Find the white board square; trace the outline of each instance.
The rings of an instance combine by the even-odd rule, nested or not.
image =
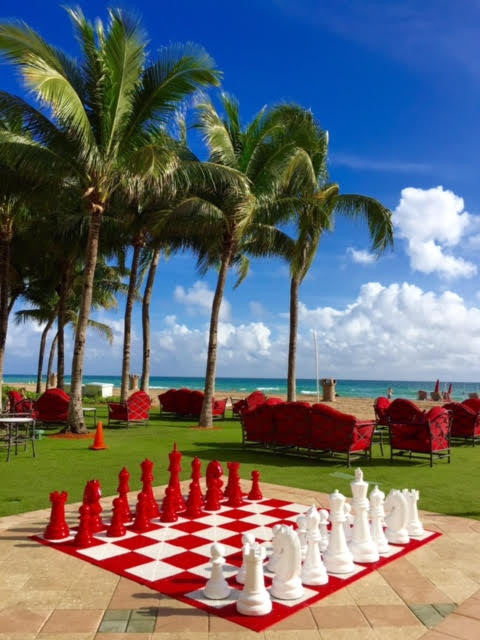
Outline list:
[[[181,569],[160,561],[154,561],[139,565],[126,570],[126,572],[141,578],[152,582],[169,577],[181,572]]]
[[[210,559],[211,555],[210,550],[213,543],[209,543],[198,547],[193,548],[190,550],[201,555],[204,555]],[[226,556],[230,555],[239,551],[240,550],[236,547],[231,546],[222,542],[220,543],[225,551],[224,555]]]
[[[240,509],[249,511],[253,514],[257,514],[272,510],[272,505],[267,505],[252,501],[248,501],[247,504],[243,505]]]
[[[154,559],[158,559],[167,558],[176,555],[181,552],[182,552],[182,548],[172,545],[167,542],[159,541],[161,542],[137,549],[135,553]]]
[[[107,536],[106,531],[104,531],[94,534],[94,538],[101,540],[103,542],[112,542],[129,539],[139,534],[129,530],[126,530],[125,536],[115,537],[111,537]]]
[[[256,514],[242,519],[242,521],[261,526],[270,524],[278,522],[278,518],[273,517],[262,514]]]
[[[248,531],[248,533],[253,535],[256,540],[268,541],[272,540],[273,534],[273,528],[266,526],[261,526],[254,529]]]
[[[142,532],[142,536],[161,541],[162,540],[168,541],[169,540],[175,539],[183,535],[186,535],[182,531],[168,527],[163,528],[157,529],[143,533]]]
[[[208,579],[211,577],[211,561],[203,564],[190,569],[189,568],[189,573],[192,573]],[[229,578],[237,574],[239,570],[239,567],[225,563],[222,568],[224,577]]]
[[[210,540],[213,542],[220,541],[224,539],[232,536],[233,534],[231,530],[224,529],[220,527],[209,527],[198,532],[198,535],[203,538]]]
[[[292,503],[287,505],[284,507],[280,507],[290,511],[295,512],[299,514],[303,514],[311,507],[304,505],[302,505],[298,503]]]
[[[196,521],[211,526],[220,526],[226,523],[233,522],[233,518],[228,518],[223,516],[218,513],[213,513],[213,514],[196,519]]]
[[[107,543],[83,549],[78,549],[78,553],[86,556],[96,560],[103,560],[114,557],[129,553],[130,550],[116,545],[112,543]]]

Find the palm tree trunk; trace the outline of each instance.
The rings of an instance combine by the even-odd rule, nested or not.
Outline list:
[[[205,382],[204,399],[199,422],[199,426],[206,427],[212,427],[213,423],[212,410],[212,401],[214,396],[217,353],[218,321],[222,301],[232,253],[233,245],[232,241],[230,241],[223,252],[222,259],[212,306],[210,325],[207,364],[205,378]]]
[[[52,325],[54,320],[54,316],[52,315],[51,319],[49,319],[43,331],[42,332],[39,350],[37,374],[36,393],[41,393],[42,389],[42,377],[43,363],[45,351],[47,335]],[[48,383],[48,376],[47,381]]]
[[[129,285],[127,296],[124,321],[124,335],[123,350],[122,369],[121,392],[121,402],[126,402],[128,395],[128,387],[130,370],[131,342],[131,321],[137,281],[138,269],[141,251],[141,243],[137,242],[133,246],[133,254],[130,272]]]
[[[64,389],[65,352],[64,342],[65,313],[67,290],[68,270],[66,267],[62,273],[59,291],[59,303],[57,323],[58,329],[57,369],[57,388]]]
[[[82,408],[82,383],[86,336],[92,300],[93,286],[98,253],[100,231],[103,207],[91,202],[90,207],[91,214],[85,261],[82,295],[80,303],[79,317],[76,330],[72,365],[69,416],[69,424],[71,432],[80,433],[89,433],[85,426]]]
[[[9,281],[10,259],[10,246],[12,238],[12,233],[11,226],[7,224],[7,229],[2,229],[2,235],[0,238],[0,410],[2,407],[2,395],[3,373],[5,350],[6,340],[8,327],[9,307]]]
[[[143,361],[142,366],[141,389],[147,393],[149,392],[150,372],[150,305],[156,273],[159,261],[161,251],[158,247],[154,252],[150,265],[142,303],[142,319],[143,341]]]
[[[58,332],[57,332],[54,337],[51,344],[49,357],[48,361],[47,372],[47,378],[46,389],[50,388],[49,387],[49,380],[52,372],[55,353],[58,340]]]
[[[290,330],[289,341],[288,364],[288,368],[287,401],[296,401],[296,353],[297,343],[298,321],[298,306],[300,281],[295,278],[291,278],[290,297]]]

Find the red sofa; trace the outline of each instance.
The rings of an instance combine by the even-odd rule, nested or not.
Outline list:
[[[427,456],[432,467],[434,458],[446,458],[450,464],[450,412],[441,407],[435,407],[426,412],[422,410],[409,400],[403,399],[395,399],[386,411],[390,434],[391,460],[396,456],[404,456],[407,452],[410,458],[418,458],[423,459]]]
[[[247,410],[252,409],[259,405],[264,403],[268,399],[263,392],[258,390],[253,392],[245,398],[232,403],[232,408],[233,416],[240,417],[242,413]]]
[[[68,423],[68,412],[70,401],[70,397],[66,392],[61,389],[56,388],[52,388],[45,391],[37,400],[35,404],[35,408],[37,412],[37,420],[46,424],[64,424]]]
[[[140,390],[133,393],[125,403],[108,403],[108,426],[112,423],[126,423],[128,429],[130,423],[143,424],[148,424],[149,420],[149,413],[152,402],[150,396],[145,392]]]
[[[203,404],[204,394],[202,391],[192,390],[185,388],[177,390],[171,389],[163,393],[158,396],[162,413],[163,411],[173,413],[179,416],[190,416],[199,417],[201,413],[201,409]],[[212,413],[214,418],[225,417],[227,398],[220,400],[212,399]]]
[[[443,405],[444,408],[450,412],[451,418],[451,438],[456,439],[471,440],[473,446],[475,446],[477,440],[480,440],[480,409],[472,408],[476,405],[467,400],[463,403],[452,402]],[[480,403],[480,400],[475,401]]]
[[[311,456],[314,452],[329,454],[345,454],[349,466],[352,453],[363,453],[369,460],[371,456],[371,445],[375,421],[360,421],[355,417],[338,411],[324,404],[316,404],[312,406],[303,402],[283,402],[272,397],[262,404],[243,412],[242,417],[242,442],[244,446],[249,445],[263,446],[278,451],[294,450],[299,453],[303,451]]]

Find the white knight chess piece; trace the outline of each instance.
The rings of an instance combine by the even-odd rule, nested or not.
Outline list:
[[[414,489],[410,491],[405,488],[402,492],[407,502],[408,510],[408,523],[407,528],[409,537],[418,538],[423,536],[425,532],[423,525],[419,518],[418,509],[419,491]]]
[[[272,553],[265,567],[267,571],[273,572],[274,570],[275,565],[276,561],[276,557],[274,541],[276,533],[279,531],[280,525],[275,525],[273,526],[272,547]]]
[[[330,519],[332,524],[328,547],[324,554],[324,562],[328,572],[342,574],[352,573],[355,569],[352,555],[347,545],[343,524],[345,520],[345,511],[344,507],[345,501],[345,497],[336,490],[330,496]]]
[[[345,510],[345,519],[344,526],[346,542],[350,542],[352,538],[352,526],[354,522],[354,518],[351,512],[353,507],[346,501],[344,506]]]
[[[263,562],[266,553],[264,548],[256,542],[251,545],[245,545],[244,555],[246,566],[245,584],[236,603],[236,607],[238,612],[243,615],[259,616],[266,615],[272,610],[272,604],[270,595],[265,586],[263,570]]]
[[[409,541],[408,528],[408,505],[405,497],[400,490],[392,489],[389,493],[385,501],[385,509],[386,513],[385,522],[387,526],[385,533],[387,539],[390,543],[397,544],[407,544]]]
[[[354,516],[352,535],[349,547],[355,562],[368,563],[378,562],[379,558],[379,554],[376,543],[372,540],[368,516],[370,505],[367,495],[368,487],[368,482],[364,481],[362,470],[358,467],[355,472],[355,481],[351,483],[352,493],[352,500]]]
[[[223,566],[225,562],[224,556],[225,550],[223,546],[218,543],[214,543],[211,547],[211,556],[212,560],[211,577],[207,582],[204,591],[205,596],[210,599],[226,599],[230,594],[230,589],[223,575]]]
[[[300,541],[298,536],[291,526],[281,525],[274,538],[275,555],[276,559],[274,571],[274,576],[270,592],[273,597],[280,599],[291,600],[297,599],[302,597],[304,592],[300,577],[301,569],[301,550]]]
[[[385,495],[376,484],[370,495],[371,534],[380,554],[386,553],[391,550],[384,532],[384,520],[385,516],[384,505]]]

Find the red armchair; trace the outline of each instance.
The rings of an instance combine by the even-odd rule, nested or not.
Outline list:
[[[382,457],[384,455],[383,444],[383,436],[386,430],[388,430],[388,422],[386,412],[391,403],[390,399],[386,397],[378,397],[374,403],[375,422],[374,439],[376,435],[379,443]]]
[[[468,440],[472,440],[472,446],[475,446],[476,441],[480,439],[480,413],[472,408],[465,402],[461,404],[456,402],[448,403],[442,406],[451,413],[451,438]]]
[[[23,397],[22,393],[16,390],[8,391],[9,405],[8,409],[9,413],[23,414],[27,414],[35,419],[38,419],[38,413],[36,409],[36,402],[31,399]]]
[[[112,423],[126,423],[128,429],[130,423],[144,424],[148,425],[149,419],[149,413],[152,402],[150,397],[146,392],[139,390],[132,394],[125,403],[108,403],[108,426]]]
[[[242,413],[247,410],[250,410],[264,403],[267,399],[264,393],[260,391],[255,391],[245,398],[232,403],[232,408],[233,416],[241,416]]]
[[[55,388],[51,388],[46,391],[40,396],[36,402],[37,419],[41,422],[47,424],[64,424],[68,423],[68,412],[70,401],[69,395],[61,389]]]

